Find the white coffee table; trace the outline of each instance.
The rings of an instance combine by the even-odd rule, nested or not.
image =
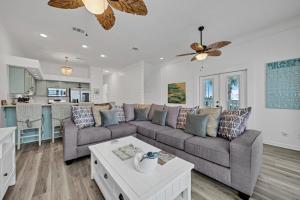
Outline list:
[[[106,200],[171,200],[178,199],[191,200],[191,171],[194,167],[193,164],[176,157],[163,165],[158,165],[154,172],[150,174],[144,174],[135,170],[133,163],[133,158],[123,161],[111,151],[121,147],[130,144],[140,148],[145,152],[152,151],[160,151],[159,149],[135,138],[135,137],[130,136],[124,138],[110,141],[88,147],[91,151],[91,178],[95,180]]]

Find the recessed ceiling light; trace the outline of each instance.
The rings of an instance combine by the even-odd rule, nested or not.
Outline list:
[[[134,51],[138,51],[140,49],[136,47],[133,47],[132,50]]]
[[[82,45],[82,48],[86,48],[85,49],[89,47],[86,45]]]
[[[45,38],[49,37],[45,34],[41,33],[40,36],[44,38]]]
[[[163,56],[162,58],[161,56],[160,60],[164,60]]]
[[[104,70],[105,73],[109,73],[109,71],[108,70]]]
[[[104,54],[101,54],[100,57],[102,58],[106,58],[108,56]]]

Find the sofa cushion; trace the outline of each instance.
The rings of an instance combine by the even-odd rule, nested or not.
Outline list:
[[[137,107],[137,104],[125,104],[124,102],[123,107],[125,115],[125,120],[126,122],[133,121],[134,119],[134,108]]]
[[[105,141],[111,139],[111,132],[109,129],[102,127],[91,127],[87,128],[81,129],[78,131],[77,140],[78,138],[77,143],[79,145],[83,145],[100,142]]]
[[[230,141],[227,140],[219,137],[214,138],[210,137],[203,138],[201,137],[196,136],[186,139],[185,141],[185,152],[189,153],[196,156],[215,163],[226,167],[230,167],[229,153],[230,145]]]
[[[184,144],[186,139],[193,137],[193,135],[186,133],[182,130],[178,129],[174,129],[170,130],[161,130],[157,131],[156,137],[156,141],[160,142],[173,147],[183,150],[184,148]]]
[[[151,107],[151,104],[137,104],[137,108],[142,109],[147,109],[147,120],[148,118]]]
[[[126,123],[121,123],[117,125],[114,125],[106,127],[108,129],[111,131],[111,135],[112,139],[117,138],[128,136],[136,133],[137,129],[137,127],[133,125]]]
[[[148,119],[151,121],[153,117],[155,109],[156,110],[163,110],[164,106],[165,105],[162,105],[152,104],[148,115]]]
[[[155,140],[157,131],[168,130],[174,130],[171,128],[166,126],[162,126],[154,124],[149,121],[132,121],[128,123],[137,126],[137,133],[141,134],[142,135]]]
[[[179,115],[179,112],[181,108],[181,106],[173,107],[168,106],[164,106],[164,110],[166,110],[168,112],[166,121],[166,125],[167,125],[173,128],[176,128],[178,115]]]

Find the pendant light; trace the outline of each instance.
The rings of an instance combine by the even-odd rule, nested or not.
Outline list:
[[[61,68],[61,73],[66,76],[70,76],[71,75],[73,70],[72,67],[68,66],[68,57],[65,57],[65,66],[64,64]]]

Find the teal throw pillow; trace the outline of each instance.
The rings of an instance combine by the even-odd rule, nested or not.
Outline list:
[[[152,120],[152,123],[157,124],[163,126],[165,126],[166,123],[167,111],[155,110],[154,113]]]
[[[186,123],[186,127],[185,132],[198,136],[202,137],[206,137],[207,131],[208,115],[204,115],[188,114],[187,117]]]
[[[146,108],[136,108],[134,109],[135,121],[146,121],[148,120],[147,115],[148,117],[148,109]]]
[[[116,125],[119,124],[119,120],[117,110],[111,109],[113,110],[106,110],[100,111],[102,122],[102,124],[104,127],[112,125]]]

